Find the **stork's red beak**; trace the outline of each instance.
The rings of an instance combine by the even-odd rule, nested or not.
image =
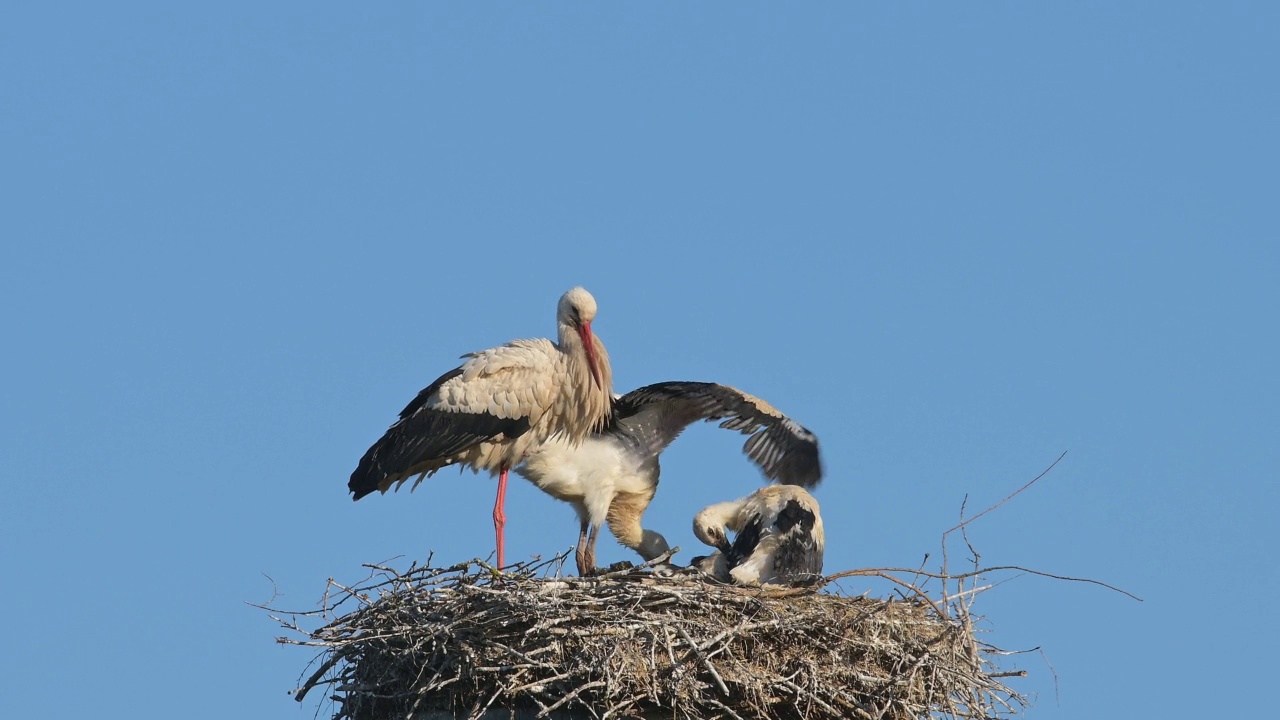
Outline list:
[[[603,383],[594,346],[591,329],[590,322],[585,322],[578,325],[578,330],[588,362],[590,372],[598,389],[603,389]]]

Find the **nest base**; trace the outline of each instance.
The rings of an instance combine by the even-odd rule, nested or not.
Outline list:
[[[322,610],[280,621],[303,637],[280,642],[322,648],[317,667],[297,692],[298,700],[318,686],[329,686],[335,720],[385,720],[389,718],[727,718],[814,719],[992,718],[1016,713],[1022,699],[999,682],[987,649],[973,637],[971,618],[941,617],[934,602],[908,596],[888,600],[832,594],[813,588],[746,588],[719,584],[688,576],[662,578],[640,570],[587,579],[543,577],[551,563],[528,564],[500,574],[475,561],[446,568],[416,567],[402,573],[380,566],[367,582],[352,588],[331,584]],[[299,624],[306,618],[324,618],[323,626],[307,630]]]

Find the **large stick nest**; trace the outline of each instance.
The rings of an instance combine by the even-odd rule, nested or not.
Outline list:
[[[518,565],[499,575],[479,560],[440,569],[422,565],[401,573],[378,565],[369,579],[354,588],[331,582],[320,611],[274,616],[294,633],[279,642],[322,648],[317,668],[295,693],[299,700],[317,686],[330,686],[334,720],[374,720],[427,716],[430,710],[477,718],[491,708],[527,708],[541,717],[571,711],[578,717],[755,718],[991,718],[1017,713],[1024,701],[999,680],[1018,673],[998,673],[989,661],[995,650],[977,641],[966,602],[936,602],[913,589],[892,599],[842,596],[814,588],[732,587],[685,575],[661,578],[640,569],[584,579],[545,577],[563,562],[563,555],[551,561]],[[325,624],[304,630],[309,617]]]

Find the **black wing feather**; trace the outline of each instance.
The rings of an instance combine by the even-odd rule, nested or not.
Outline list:
[[[816,553],[813,533],[816,522],[815,514],[796,500],[789,500],[777,517],[775,524],[782,536],[776,553],[775,566],[784,569],[783,576],[791,576],[807,574],[814,575],[820,574],[822,570],[821,556]]]
[[[748,518],[736,535],[728,551],[724,552],[727,568],[731,570],[737,567],[748,559],[754,552],[759,543],[764,530],[762,516],[757,513]]]
[[[616,400],[610,426],[605,431],[630,436],[651,454],[658,454],[690,424],[698,420],[721,421],[720,427],[750,435],[743,448],[748,457],[759,466],[766,477],[784,484],[815,487],[823,477],[818,440],[813,433],[783,415],[766,412],[735,388],[714,383],[673,381],[653,384],[634,390]]]
[[[801,528],[798,532],[802,533],[807,537],[813,534],[813,526],[817,523],[818,519],[811,509],[806,507],[797,500],[788,500],[786,505],[782,505],[782,509],[778,514],[778,518],[773,524],[782,532],[788,532],[797,525]]]
[[[445,374],[419,393],[401,412],[398,420],[365,453],[349,480],[348,487],[355,501],[377,490],[385,483],[397,481],[417,474],[434,464],[479,443],[493,439],[500,435],[511,438],[521,435],[530,428],[528,418],[500,418],[488,413],[464,413],[438,410],[428,407],[428,401],[444,382],[462,374],[459,368]]]

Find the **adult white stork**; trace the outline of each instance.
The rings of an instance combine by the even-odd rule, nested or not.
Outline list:
[[[401,412],[398,420],[369,448],[350,477],[348,487],[356,501],[376,490],[384,493],[417,475],[412,491],[424,477],[454,463],[500,475],[493,514],[499,567],[504,566],[505,495],[508,471],[552,436],[571,447],[606,424],[612,401],[612,374],[606,348],[590,327],[598,310],[593,296],[579,286],[561,296],[557,308],[558,342],[543,339],[517,340],[501,346],[461,356],[467,360],[423,389]]]
[[[599,530],[604,521],[621,544],[638,552],[646,560],[651,560],[670,549],[662,534],[641,527],[641,518],[656,492],[660,474],[659,455],[689,425],[697,420],[722,421],[719,426],[749,435],[743,450],[771,481],[813,487],[823,476],[816,436],[762,400],[732,387],[706,382],[664,382],[638,388],[617,399],[608,425],[578,444],[557,437],[541,445],[514,470],[552,496],[571,504],[581,519],[576,558],[579,575],[588,575],[596,568],[595,548]]]
[[[768,486],[738,500],[710,505],[698,513],[693,522],[694,533],[703,542],[717,549],[711,556],[695,559],[692,565],[722,581],[748,585],[801,582],[821,576],[825,539],[819,504],[810,494],[798,486]],[[737,533],[732,544],[727,540],[726,529]]]

